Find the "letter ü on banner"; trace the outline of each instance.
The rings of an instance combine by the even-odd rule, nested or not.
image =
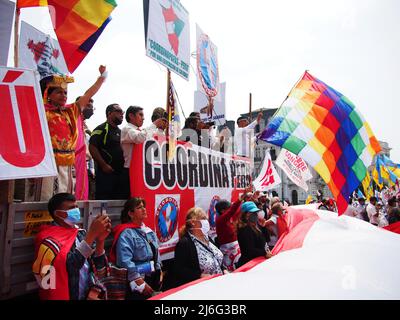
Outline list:
[[[53,176],[57,174],[42,98],[38,80],[33,70],[17,69],[4,67],[0,67],[0,108],[1,112],[0,121],[0,180]]]

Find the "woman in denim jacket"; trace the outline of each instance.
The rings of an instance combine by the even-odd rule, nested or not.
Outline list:
[[[142,300],[149,298],[160,289],[161,279],[161,264],[158,244],[156,234],[149,228],[145,226],[144,221],[147,217],[145,202],[142,198],[134,198],[127,200],[121,213],[121,224],[114,228],[114,238],[110,254],[111,262],[115,263],[118,267],[126,268],[128,271],[128,278],[130,290],[127,295],[127,299]]]

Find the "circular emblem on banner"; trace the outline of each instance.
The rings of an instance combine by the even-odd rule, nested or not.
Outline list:
[[[209,220],[210,226],[211,228],[215,228],[216,224],[217,213],[215,207],[215,205],[219,202],[220,198],[219,196],[214,196],[212,200],[211,201],[209,208],[208,215],[209,213]]]
[[[178,215],[179,211],[179,207],[178,203],[176,199],[172,197],[167,197],[162,200],[159,205],[156,209],[155,222],[156,228],[156,232],[158,239],[162,242],[166,242],[171,239],[175,232],[177,228]]]
[[[217,54],[214,46],[211,42],[209,38],[205,33],[200,36],[199,42],[197,48],[197,67],[198,73],[202,86],[206,93],[209,97],[213,97],[217,96],[218,92],[219,78],[219,71],[217,58]]]

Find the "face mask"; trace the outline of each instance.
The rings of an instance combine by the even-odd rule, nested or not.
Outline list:
[[[258,219],[264,219],[265,217],[265,212],[262,210],[261,210],[256,214],[258,215]]]
[[[84,118],[85,119],[89,119],[94,113],[93,109],[91,108],[87,108],[82,111]]]
[[[201,227],[199,228],[192,228],[195,229],[200,229],[202,232],[204,236],[208,236],[208,233],[210,229],[210,225],[208,220],[203,219],[201,220],[193,220],[196,221],[200,221],[201,225]]]
[[[68,225],[72,226],[80,222],[81,218],[81,216],[79,208],[75,208],[71,209],[64,212],[67,212],[67,216],[64,220]]]
[[[208,220],[200,220],[201,224],[201,230],[203,234],[203,235],[207,236],[210,229],[210,225]]]

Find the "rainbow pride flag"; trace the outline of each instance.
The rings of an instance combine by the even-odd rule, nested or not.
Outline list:
[[[44,6],[48,5],[54,28],[69,71],[73,73],[91,49],[111,19],[110,14],[118,4],[113,0],[18,0],[17,5],[18,8],[40,6]]]
[[[259,136],[260,139],[288,150],[300,156],[315,169],[328,185],[337,203],[339,214],[343,214],[348,205],[348,200],[353,191],[358,187],[367,175],[367,169],[372,162],[374,155],[379,152],[381,148],[370,127],[363,117],[356,109],[352,102],[343,95],[316,78],[306,71],[302,78],[290,93],[285,101],[265,129]]]

